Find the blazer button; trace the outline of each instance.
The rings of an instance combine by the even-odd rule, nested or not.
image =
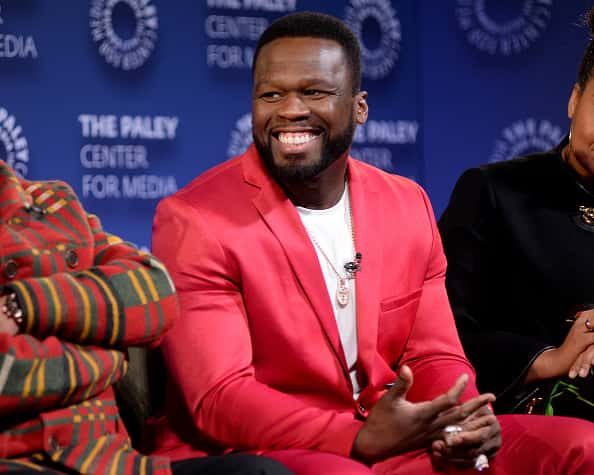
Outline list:
[[[79,261],[77,253],[73,250],[68,250],[66,253],[66,261],[67,265],[71,268],[75,268],[79,263]]]
[[[50,436],[48,439],[48,446],[53,452],[60,450],[61,448],[59,443],[54,437]]]
[[[13,279],[16,277],[17,273],[18,267],[15,261],[13,260],[8,260],[4,267],[4,273],[5,277],[9,279]]]
[[[359,403],[358,406],[359,411],[363,414],[365,414],[367,411],[363,404]]]

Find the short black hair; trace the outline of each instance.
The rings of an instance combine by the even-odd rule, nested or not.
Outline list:
[[[583,22],[590,30],[590,41],[583,54],[581,61],[577,81],[581,92],[584,91],[585,88],[592,76],[594,68],[594,6],[584,15]]]
[[[350,67],[353,95],[360,91],[361,83],[361,71],[360,48],[356,35],[341,21],[333,16],[317,12],[303,11],[286,15],[272,22],[262,34],[257,44],[252,61],[252,75],[255,68],[257,59],[262,48],[267,44],[277,39],[289,37],[305,37],[327,39],[337,42],[342,48]]]

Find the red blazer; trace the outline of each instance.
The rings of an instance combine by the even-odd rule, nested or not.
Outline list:
[[[213,168],[159,204],[154,222],[153,251],[167,265],[178,291],[182,316],[163,340],[163,352],[172,383],[167,402],[167,417],[161,420],[155,449],[176,459],[207,453],[235,450],[306,448],[347,455],[368,411],[395,378],[397,368],[405,363],[411,366],[415,380],[409,399],[424,401],[446,391],[462,373],[468,373],[474,382],[474,373],[461,348],[444,288],[445,259],[429,201],[419,185],[349,158],[348,168],[356,245],[362,256],[362,269],[356,276],[358,345],[358,373],[363,391],[355,401],[331,303],[315,251],[292,203],[266,171],[253,145],[245,154]],[[472,382],[464,398],[477,394]]]

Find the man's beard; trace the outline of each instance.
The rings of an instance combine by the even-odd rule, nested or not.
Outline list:
[[[321,157],[314,163],[308,165],[304,165],[299,162],[299,159],[295,159],[293,164],[278,166],[274,161],[270,143],[266,145],[253,136],[254,143],[266,167],[276,181],[290,183],[303,182],[314,178],[344,154],[352,144],[355,128],[355,123],[352,118],[343,131],[336,137],[332,139],[326,139],[322,147]]]

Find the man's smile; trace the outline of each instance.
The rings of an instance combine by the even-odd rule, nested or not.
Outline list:
[[[283,131],[272,134],[273,142],[276,142],[276,147],[281,154],[296,154],[308,152],[318,145],[321,134],[320,132],[312,131],[297,131],[293,132]]]

